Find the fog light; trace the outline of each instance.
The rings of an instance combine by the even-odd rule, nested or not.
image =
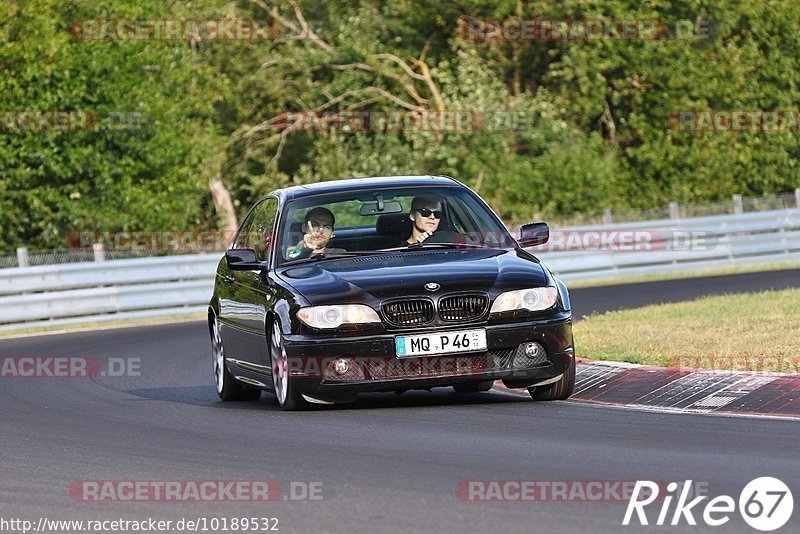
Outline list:
[[[328,362],[323,373],[323,381],[331,381],[335,382],[348,381],[358,381],[365,380],[365,375],[364,370],[359,363],[358,358],[337,358]]]
[[[546,351],[542,345],[536,342],[527,342],[520,345],[517,350],[514,360],[514,366],[518,368],[523,367],[528,367],[542,364],[547,362],[547,355]]]
[[[523,346],[525,353],[528,357],[532,357],[541,356],[545,351],[543,347],[539,343],[533,342],[523,343]]]
[[[334,364],[334,369],[338,375],[342,375],[347,373],[350,367],[350,360],[344,359],[337,359]]]

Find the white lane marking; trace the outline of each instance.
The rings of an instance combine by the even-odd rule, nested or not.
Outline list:
[[[641,405],[628,405],[608,403],[601,403],[571,399],[566,401],[554,401],[557,402],[566,402],[572,404],[580,404],[586,406],[600,409],[605,408],[619,409],[676,415],[685,415],[719,417],[738,417],[762,419],[770,419],[797,422],[800,417],[755,413],[746,413],[694,410],[688,410],[684,408],[679,408]]]
[[[688,409],[707,408],[718,409],[733,403],[750,393],[774,381],[778,377],[770,376],[744,376],[738,381],[715,393],[697,401],[691,405],[687,407]]]
[[[769,384],[782,376],[778,375],[765,375],[757,372],[709,370],[696,370],[673,380],[627,404],[615,403],[596,403],[590,400],[581,400],[573,397],[593,388],[601,389],[613,378],[623,371],[644,366],[620,362],[588,362],[579,364],[576,374],[576,388],[569,402],[594,405],[605,405],[613,407],[665,413],[751,417],[797,421],[798,417],[755,413],[735,413],[718,411],[736,402],[748,394]],[[503,391],[527,396],[526,392],[513,390],[500,386],[495,386],[495,391]],[[676,372],[676,368],[653,369],[653,372]],[[677,406],[685,402],[686,406]],[[691,399],[700,396],[695,400]]]
[[[717,412],[719,411],[693,410],[689,410],[681,408],[639,405],[629,405],[590,401],[571,398],[565,401],[549,401],[559,403],[575,404],[595,409],[602,409],[606,408],[675,415],[709,416],[712,417],[734,417],[756,419],[765,419],[797,422],[800,417],[755,413]],[[520,396],[530,399],[530,395],[525,391],[521,391],[507,388],[501,384],[493,387],[492,391],[499,393],[504,393],[519,397]]]
[[[735,376],[720,377],[710,376],[706,373],[694,372],[671,381],[659,388],[636,399],[628,404],[649,405],[654,404],[662,406],[674,406],[711,390],[711,395],[742,379]]]
[[[707,407],[712,408],[719,408],[728,404],[736,400],[739,397],[733,396],[722,396],[716,393],[715,393],[696,402],[688,407],[689,410],[697,408]]]
[[[578,368],[576,375],[576,386],[573,395],[576,395],[588,390],[596,385],[613,377],[628,369],[627,367],[609,366],[597,366],[590,364],[586,364]]]

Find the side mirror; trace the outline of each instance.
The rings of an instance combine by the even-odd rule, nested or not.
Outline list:
[[[260,268],[262,263],[258,261],[256,253],[254,249],[231,249],[225,252],[225,256],[228,267],[232,270],[255,270]]]
[[[547,223],[541,222],[536,223],[531,223],[521,226],[519,244],[524,248],[544,244],[549,240],[549,227]]]

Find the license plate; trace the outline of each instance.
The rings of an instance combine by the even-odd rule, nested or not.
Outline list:
[[[487,348],[486,333],[485,329],[472,330],[407,336],[399,336],[395,338],[396,352],[397,357],[408,357],[447,354],[465,352],[485,351]]]

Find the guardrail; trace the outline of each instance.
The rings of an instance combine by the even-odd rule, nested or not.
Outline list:
[[[192,314],[205,311],[212,292],[214,272],[221,254],[188,255],[50,265],[0,270],[0,332],[41,327],[54,327],[85,323]]]
[[[677,220],[673,219],[554,229],[549,245],[530,249],[565,281],[571,281],[700,269],[714,266],[777,262],[790,259],[800,259],[800,208]],[[0,332],[41,327],[56,327],[75,324],[203,313],[212,292],[214,270],[222,255],[216,253],[91,262],[0,269]]]
[[[608,278],[626,275],[653,274],[722,266],[772,263],[800,259],[800,208],[770,211],[685,219],[621,223],[605,226],[591,226],[564,228],[553,231],[549,247],[530,249],[565,281]]]

